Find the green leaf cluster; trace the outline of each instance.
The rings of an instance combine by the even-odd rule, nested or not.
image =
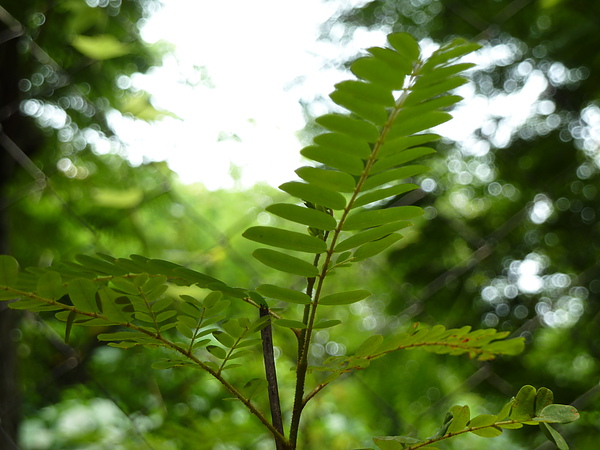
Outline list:
[[[372,257],[387,249],[403,236],[398,232],[423,212],[419,207],[408,205],[382,209],[376,208],[379,203],[406,193],[419,187],[407,181],[427,170],[426,166],[412,163],[415,159],[433,153],[434,149],[425,146],[440,137],[426,131],[450,119],[450,114],[444,110],[461,99],[456,95],[446,95],[447,91],[464,84],[465,79],[459,74],[473,65],[453,62],[458,58],[476,49],[477,45],[458,40],[438,49],[428,60],[422,59],[416,39],[405,33],[395,33],[388,37],[389,48],[368,48],[369,55],[359,59],[351,65],[351,70],[359,78],[337,84],[331,97],[334,102],[347,110],[347,114],[327,114],[315,120],[327,131],[315,137],[313,143],[300,151],[303,156],[314,162],[315,166],[302,167],[295,171],[300,180],[281,184],[280,189],[299,200],[300,204],[275,203],[266,208],[270,213],[297,224],[308,226],[308,234],[275,227],[259,226],[248,229],[244,234],[246,238],[274,248],[259,248],[254,253],[254,257],[264,264],[276,270],[306,277],[324,276],[328,270]],[[321,265],[303,258],[306,253],[314,255],[328,254]],[[338,254],[336,262],[332,262],[333,254]]]
[[[553,404],[553,395],[552,391],[544,387],[537,389],[529,385],[525,385],[519,391],[501,410],[498,414],[482,414],[471,418],[469,405],[454,405],[447,413],[441,426],[434,435],[424,440],[406,436],[393,436],[375,437],[374,442],[380,450],[405,450],[426,449],[432,450],[438,448],[430,445],[462,434],[471,433],[481,437],[492,438],[501,435],[504,429],[517,429],[527,425],[539,425],[546,437],[561,450],[568,450],[569,446],[559,433],[548,424],[563,424],[573,422],[579,418],[579,413],[573,406],[567,405]]]
[[[321,366],[311,366],[311,370],[325,371],[333,373],[325,380],[329,381],[336,378],[343,373],[368,367],[371,361],[382,357],[394,351],[419,349],[433,353],[453,355],[466,355],[470,358],[482,361],[490,360],[503,355],[515,355],[521,353],[524,348],[524,338],[505,339],[509,332],[499,332],[494,329],[488,329],[471,331],[470,327],[466,326],[458,329],[447,329],[441,325],[430,327],[420,324],[415,324],[410,331],[405,331],[386,339],[381,335],[374,335],[367,338],[357,349],[353,355],[329,357]]]

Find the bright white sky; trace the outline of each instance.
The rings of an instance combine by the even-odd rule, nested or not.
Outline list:
[[[339,1],[306,0],[293,2],[277,0],[232,0],[225,2],[212,2],[193,0],[164,0],[165,7],[152,18],[142,30],[142,37],[151,44],[163,39],[175,45],[175,54],[166,58],[163,66],[133,80],[135,85],[151,93],[156,106],[175,113],[181,120],[167,118],[153,125],[121,118],[112,122],[118,134],[128,146],[129,158],[134,162],[166,159],[184,182],[201,182],[211,189],[232,187],[234,183],[229,174],[231,161],[241,168],[243,188],[265,180],[275,186],[294,177],[293,170],[300,165],[299,150],[301,146],[296,136],[305,124],[299,100],[331,92],[335,83],[345,78],[335,70],[322,70],[322,66],[333,60],[351,56],[359,48],[384,44],[384,33],[359,33],[355,47],[343,49],[318,41],[319,27],[333,15],[339,6]],[[202,82],[193,87],[185,80],[198,81],[199,77],[193,66],[204,68],[213,88]],[[343,2],[348,6],[355,2]]]

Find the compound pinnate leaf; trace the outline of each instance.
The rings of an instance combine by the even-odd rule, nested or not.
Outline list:
[[[18,262],[12,257],[8,255],[0,255],[0,286],[9,286],[15,284],[18,276]]]
[[[79,310],[85,312],[100,312],[96,300],[97,285],[93,281],[81,278],[78,278],[71,281],[67,284],[67,291],[74,306]]]
[[[273,227],[259,226],[248,228],[241,236],[260,243],[280,248],[310,253],[322,253],[326,251],[327,247],[325,242],[315,237],[306,234],[295,232]]]
[[[354,303],[362,300],[366,298],[372,294],[366,290],[353,290],[355,291],[350,291],[333,294],[328,295],[323,297],[318,302],[323,305],[345,305]]]
[[[298,275],[306,277],[314,277],[318,275],[318,269],[310,263],[293,256],[272,250],[266,249],[258,249],[253,252],[253,256],[262,263],[274,269],[284,272]]]

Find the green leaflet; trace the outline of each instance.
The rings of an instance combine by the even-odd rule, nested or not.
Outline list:
[[[355,80],[348,80],[335,85],[336,89],[347,92],[359,99],[382,105],[387,107],[394,106],[395,100],[390,90],[384,88],[380,86]]]
[[[368,159],[371,154],[370,146],[365,142],[341,133],[325,133],[315,137],[313,141],[323,149],[331,149],[352,155],[360,159]]]
[[[420,165],[411,165],[407,166],[404,166],[389,170],[375,175],[367,179],[362,188],[366,191],[387,183],[396,182],[400,180],[414,176],[429,170],[428,167]]]
[[[370,123],[339,114],[326,114],[314,120],[317,123],[327,129],[344,133],[349,136],[366,141],[366,142],[373,143],[377,141],[379,137],[379,132],[377,128]]]
[[[420,51],[419,46],[413,36],[407,33],[400,32],[402,33],[393,33],[387,36],[388,41],[391,45],[401,56],[405,57],[407,61],[412,61],[416,60],[419,56]]]
[[[418,158],[435,152],[434,149],[427,147],[418,147],[401,151],[403,152],[396,153],[389,157],[377,160],[373,166],[371,172],[373,175],[383,171],[406,163]]]
[[[51,270],[46,272],[38,279],[37,286],[37,291],[40,296],[47,299],[56,300],[60,299],[64,295],[66,294],[67,290],[63,283],[61,275],[57,272]]]
[[[550,404],[544,407],[534,420],[547,423],[569,423],[579,419],[579,414],[577,409],[570,405]]]
[[[414,206],[401,206],[385,209],[361,211],[352,215],[347,218],[342,227],[343,230],[355,230],[368,228],[414,218],[423,214],[423,210],[421,208]]]
[[[458,88],[467,82],[466,78],[458,77],[453,77],[435,84],[418,89],[415,89],[411,91],[404,103],[405,107],[413,106],[432,98],[445,93],[450,90]]]
[[[358,116],[375,125],[382,126],[386,123],[388,116],[385,107],[362,100],[358,99],[351,94],[343,91],[336,90],[329,95],[335,103],[345,108],[354,113]]]
[[[569,446],[561,435],[549,425],[545,423],[540,423],[540,427],[548,439],[549,440],[556,445],[559,450],[569,450]]]
[[[512,406],[511,412],[509,416],[511,420],[522,421],[530,420],[535,415],[534,404],[536,394],[536,390],[533,386],[527,385],[521,388],[518,393]]]
[[[452,420],[447,429],[446,433],[455,433],[461,431],[465,429],[470,419],[470,409],[468,405],[460,406],[459,405],[451,407],[450,411],[452,414]]]
[[[386,199],[390,197],[394,197],[419,188],[416,184],[400,184],[390,187],[368,192],[358,197],[356,201],[352,204],[352,208],[363,206],[374,202]]]
[[[253,256],[262,263],[270,267],[283,272],[294,274],[306,277],[313,277],[317,276],[319,272],[317,268],[311,264],[298,258],[279,252],[267,249],[258,249],[253,252]]]
[[[398,73],[406,75],[411,72],[412,68],[411,61],[417,59],[419,53],[414,54],[412,58],[408,57],[388,48],[373,47],[366,50],[379,60],[383,61],[398,71]]]
[[[353,192],[356,184],[354,178],[347,173],[332,170],[328,170],[306,166],[304,166],[294,171],[300,177],[309,183],[311,183],[331,190],[335,190],[341,192]]]
[[[366,243],[380,239],[394,232],[407,227],[411,225],[411,223],[407,221],[388,223],[384,225],[366,230],[360,232],[352,236],[351,236],[337,244],[334,250],[336,252],[342,252],[353,249]]]
[[[12,257],[8,255],[0,255],[0,286],[10,286],[15,284],[18,276],[18,262]]]
[[[421,134],[410,136],[399,137],[386,141],[382,146],[378,154],[379,159],[389,156],[393,156],[393,154],[409,148],[419,146],[440,139],[440,135],[429,133]]]
[[[274,324],[285,328],[300,329],[306,329],[307,325],[302,322],[296,320],[282,319],[278,319],[273,322]]]
[[[535,417],[540,416],[540,415],[545,407],[552,404],[554,398],[553,393],[549,388],[542,387],[537,390],[535,401],[534,403],[535,407]]]
[[[286,288],[281,287],[269,284],[264,284],[257,287],[256,290],[263,295],[267,297],[292,303],[301,304],[307,304],[311,303],[311,298],[307,294],[292,289]]]
[[[333,327],[342,323],[340,320],[334,320],[324,320],[320,321],[313,326],[313,329],[324,329]]]
[[[273,214],[291,221],[319,229],[324,230],[332,230],[336,227],[337,223],[334,217],[324,212],[314,209],[292,204],[277,203],[268,206],[266,210]]]
[[[256,226],[248,229],[241,235],[250,240],[280,248],[310,253],[322,253],[326,251],[327,247],[324,241],[312,236],[306,234],[295,232],[273,227],[260,226]]]
[[[372,294],[368,291],[364,290],[353,290],[355,291],[350,291],[327,295],[319,299],[319,304],[324,305],[344,305],[354,303],[362,300],[366,298]]]
[[[85,312],[100,312],[96,301],[96,297],[97,288],[95,283],[89,279],[77,278],[68,283],[67,290],[70,298],[74,306],[79,310]]]
[[[323,164],[332,168],[354,175],[360,175],[364,169],[364,165],[361,159],[354,155],[349,155],[343,151],[316,145],[310,145],[301,150],[301,155],[307,158]],[[340,208],[331,208],[334,209],[342,209]]]
[[[394,233],[376,241],[371,242],[364,244],[355,251],[353,255],[355,261],[360,261],[374,256],[384,251],[396,242],[402,238],[402,235]]]
[[[281,185],[279,188],[291,195],[301,199],[330,209],[339,210],[343,209],[346,205],[346,199],[340,193],[326,189],[316,185],[298,182],[289,182]]]
[[[394,67],[390,66],[387,62],[375,57],[364,57],[358,59],[351,64],[350,69],[357,77],[385,87],[391,90],[399,90],[403,88],[404,84],[404,77],[406,74]]]
[[[417,132],[429,129],[453,119],[449,113],[441,111],[433,111],[417,116],[416,111],[412,111],[409,109],[405,109],[406,114],[404,117],[399,115],[392,128],[389,135],[392,138],[412,135]]]

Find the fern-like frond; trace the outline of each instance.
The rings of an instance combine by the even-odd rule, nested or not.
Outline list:
[[[252,227],[243,234],[247,238],[278,249],[258,249],[254,255],[261,262],[280,271],[311,277],[326,273],[333,253],[353,251],[346,263],[362,260],[380,253],[402,237],[397,231],[410,224],[411,220],[422,214],[422,209],[412,206],[402,206],[381,210],[369,208],[374,204],[406,193],[419,187],[406,181],[428,170],[426,166],[413,163],[416,159],[434,152],[427,144],[438,139],[438,135],[426,131],[450,119],[450,114],[446,110],[462,98],[446,93],[466,82],[459,74],[473,65],[453,62],[458,58],[478,48],[476,44],[458,40],[440,48],[427,59],[422,58],[418,43],[406,32],[388,35],[389,48],[368,48],[369,55],[355,61],[350,68],[359,79],[340,82],[330,96],[334,102],[348,110],[347,114],[325,114],[315,120],[327,131],[315,137],[312,144],[301,150],[302,155],[315,163],[316,167],[301,167],[296,172],[301,180],[285,183],[279,187],[305,204],[274,204],[267,208],[269,212],[295,223],[309,226],[309,234],[301,239],[298,233],[271,227]],[[319,268],[316,258],[306,262],[300,253],[327,254]],[[308,269],[307,264],[313,265],[318,271]],[[288,250],[300,252],[291,255]],[[348,236],[346,232],[357,233]]]

